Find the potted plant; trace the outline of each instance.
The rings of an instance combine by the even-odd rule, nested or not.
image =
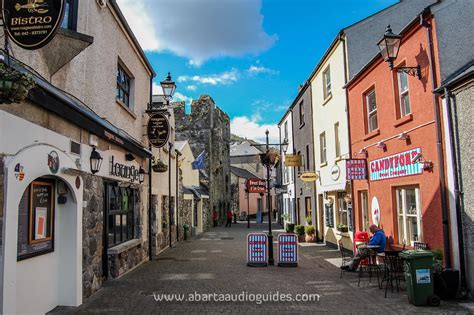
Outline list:
[[[159,159],[157,159],[152,162],[152,168],[154,172],[163,173],[168,171],[168,165],[167,165]]]
[[[309,225],[305,227],[305,234],[306,234],[305,238],[306,242],[313,242],[316,240],[315,231],[315,227],[313,225]]]
[[[339,232],[344,233],[348,232],[348,226],[343,224],[338,224],[337,227],[336,227]]]
[[[297,234],[298,238],[298,242],[304,242],[305,240],[305,227],[302,225],[296,225],[295,228],[295,233]]]
[[[442,299],[445,300],[450,299],[454,299],[458,291],[459,285],[459,270],[445,269],[443,267],[443,255],[442,250],[436,249],[431,251],[433,254],[433,281],[434,293]]]
[[[32,77],[29,75],[22,73],[15,69],[10,67],[4,63],[0,61],[0,103],[19,103],[25,100],[28,95],[30,90],[35,87],[35,83]]]
[[[286,232],[289,233],[294,233],[295,231],[295,224],[293,223],[287,223],[286,226]]]

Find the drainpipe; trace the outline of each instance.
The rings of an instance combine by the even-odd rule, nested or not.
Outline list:
[[[295,219],[295,224],[299,224],[299,209],[297,209],[296,198],[296,167],[293,166],[293,181],[294,179],[293,186],[293,190],[294,196],[293,200]],[[292,144],[293,154],[296,155],[296,149],[294,145],[294,131],[293,114],[293,110],[291,109],[290,108],[292,127]]]
[[[152,248],[152,162],[153,156],[149,159],[148,172],[148,236],[149,242],[148,246],[149,256],[149,261],[152,261],[153,257]],[[151,76],[150,79],[150,88],[149,109],[151,109],[153,92],[152,90],[153,86],[153,76]],[[152,151],[152,147],[150,142],[149,144],[149,149],[151,153]]]
[[[442,217],[443,231],[444,249],[445,263],[447,268],[451,268],[451,248],[449,234],[450,230],[448,216],[448,207],[446,195],[445,163],[444,155],[443,153],[442,138],[441,121],[439,109],[440,106],[438,97],[434,91],[437,89],[437,82],[434,62],[435,58],[433,50],[432,29],[432,25],[424,19],[424,11],[420,16],[420,24],[425,27],[428,44],[428,55],[431,79],[432,83],[433,98],[435,117],[437,151],[439,167],[439,173],[440,181],[439,179],[442,208]]]
[[[456,149],[459,140],[458,133],[454,131],[454,117],[452,112],[450,92],[447,88],[444,88],[444,95],[446,102],[448,121],[447,120],[449,136],[451,141],[451,154],[453,158],[454,183],[455,197],[456,211],[458,235],[458,241],[460,270],[461,292],[467,293],[466,289],[467,287],[466,270],[464,256],[464,241],[463,237],[462,214],[464,211],[464,205],[462,199],[463,190],[462,185],[462,175],[461,171],[458,167],[459,157],[458,151]]]
[[[176,230],[177,242],[179,242],[179,165],[178,161],[179,157],[181,154],[177,149],[175,149],[176,161],[175,160],[176,164],[175,170],[176,168],[176,195],[175,199],[176,203]]]

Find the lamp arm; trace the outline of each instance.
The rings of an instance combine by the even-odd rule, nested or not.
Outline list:
[[[398,72],[403,72],[411,76],[417,77],[420,81],[421,79],[421,69],[420,65],[418,65],[414,67],[393,67],[393,70],[395,70]]]

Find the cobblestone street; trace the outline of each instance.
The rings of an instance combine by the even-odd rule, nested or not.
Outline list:
[[[405,291],[390,293],[386,299],[382,290],[378,289],[376,279],[370,283],[366,277],[361,281],[361,286],[357,287],[357,273],[346,273],[341,280],[339,269],[329,261],[338,262],[339,251],[323,246],[300,247],[300,259],[298,268],[281,268],[277,267],[251,268],[246,266],[246,248],[245,237],[249,231],[258,232],[264,230],[266,226],[253,224],[251,230],[247,229],[245,223],[239,223],[229,228],[219,227],[205,233],[194,239],[182,242],[164,252],[152,262],[144,264],[120,279],[107,282],[104,288],[87,300],[79,308],[65,309],[56,309],[57,313],[103,313],[144,314],[177,312],[182,313],[213,312],[240,313],[259,312],[273,312],[296,313],[308,312],[327,313],[416,313],[469,313],[467,309],[456,303],[442,302],[441,308],[417,307],[409,305]],[[191,294],[195,292],[202,294],[222,293],[239,294],[246,291],[250,294],[265,294],[278,292],[282,294],[320,294],[320,302],[264,302],[260,305],[254,302],[156,302],[153,294]]]

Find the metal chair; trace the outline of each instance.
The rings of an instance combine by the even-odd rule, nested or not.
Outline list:
[[[398,256],[399,252],[397,251],[386,251],[383,257],[384,263],[384,275],[382,280],[380,283],[380,288],[384,287],[383,286],[383,282],[385,282],[385,299],[387,296],[389,282],[392,293],[394,288],[393,282],[395,281],[396,288],[398,293],[400,289],[400,283],[405,280],[404,270],[404,266],[402,258]]]
[[[380,278],[380,274],[381,267],[377,262],[377,254],[374,250],[370,249],[368,249],[369,253],[369,256],[365,258],[361,259],[361,263],[359,264],[359,268],[358,287],[360,287],[361,278],[362,278],[364,271],[367,271],[369,275],[369,283],[371,283],[372,276],[373,272],[375,272],[377,276],[377,283],[379,287],[381,287]],[[363,263],[365,259],[366,263]]]
[[[340,254],[341,254],[341,271],[340,278],[342,278],[343,274],[345,271],[342,267],[346,266],[351,260],[352,259],[350,256],[349,257],[344,249],[344,248],[342,240],[339,240],[338,242]]]

